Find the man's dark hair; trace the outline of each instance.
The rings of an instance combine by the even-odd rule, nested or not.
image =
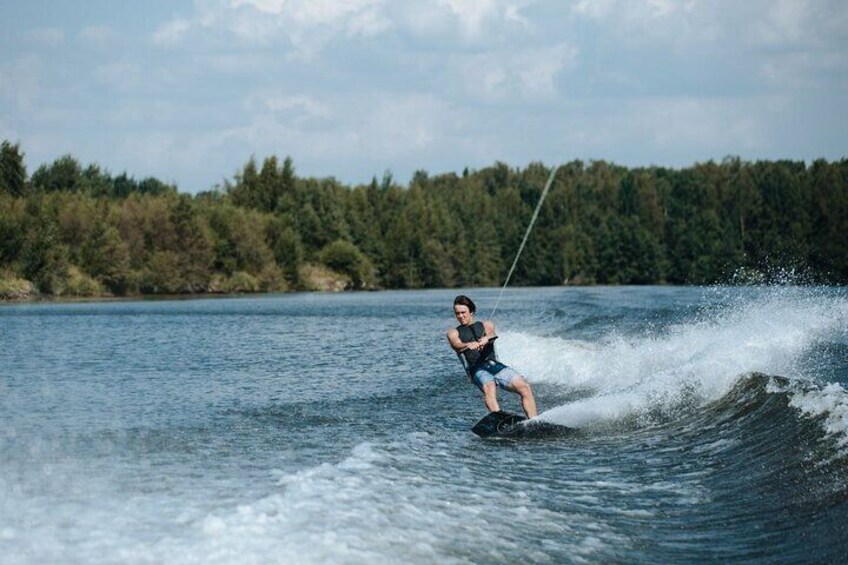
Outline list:
[[[464,295],[458,295],[453,302],[454,306],[458,305],[462,305],[467,306],[469,310],[472,314],[476,312],[476,307],[473,301],[468,297]]]

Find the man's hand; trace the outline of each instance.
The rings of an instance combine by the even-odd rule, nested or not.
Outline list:
[[[493,340],[498,339],[496,335],[489,336],[485,335],[479,339],[480,340],[465,343],[463,350],[470,350],[475,351],[483,349],[487,345]]]

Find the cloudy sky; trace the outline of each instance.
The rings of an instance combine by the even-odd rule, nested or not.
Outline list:
[[[365,183],[389,170],[403,184],[420,168],[432,174],[482,168],[499,160],[520,168],[535,160],[551,165],[577,159],[603,159],[628,166],[659,165],[678,167],[735,154],[745,159],[838,159],[848,156],[848,1],[835,0],[196,0],[3,0],[0,4],[0,138],[20,142],[30,171],[69,152],[85,164],[95,162],[115,174],[125,171],[137,178],[151,176],[177,183],[181,191],[198,192],[232,177],[250,157],[292,156],[299,176],[335,177],[348,184]]]

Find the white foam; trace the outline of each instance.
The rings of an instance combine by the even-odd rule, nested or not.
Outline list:
[[[823,417],[822,427],[827,434],[836,438],[837,443],[840,448],[848,448],[848,394],[842,386],[836,383],[831,383],[821,389],[795,393],[791,396],[790,405],[799,410],[805,416],[813,418]]]
[[[355,447],[347,458],[336,464],[324,464],[291,474],[280,474],[279,492],[229,510],[216,511],[199,522],[195,539],[181,539],[176,546],[165,542],[152,549],[154,555],[173,563],[194,563],[200,555],[204,563],[263,563],[272,555],[275,563],[369,563],[377,561],[399,562],[470,563],[472,556],[491,561],[497,555],[515,554],[517,540],[506,534],[510,523],[520,523],[534,531],[549,532],[552,539],[568,540],[571,550],[590,557],[610,543],[627,543],[607,524],[598,524],[588,536],[585,515],[556,513],[540,508],[527,494],[519,491],[480,490],[471,484],[457,486],[451,475],[462,472],[447,465],[445,476],[432,476],[438,467],[429,467],[425,474],[415,474],[421,466],[414,433],[406,437],[403,445],[374,445],[366,442]],[[432,438],[420,439],[423,449],[432,455]],[[499,516],[496,524],[486,518],[494,514]],[[596,540],[584,547],[589,536]],[[499,523],[505,528],[499,535]],[[468,554],[456,551],[464,547]]]
[[[587,398],[549,409],[538,417],[543,420],[574,427],[581,427],[633,417],[645,417],[649,412],[675,409],[683,403],[701,403],[716,400],[728,392],[741,376],[754,372],[790,376],[808,376],[800,361],[803,355],[822,339],[843,336],[848,323],[848,301],[843,297],[823,294],[809,288],[765,289],[761,295],[733,302],[716,311],[699,315],[690,322],[668,327],[663,333],[625,336],[612,332],[596,344],[558,338],[541,338],[519,332],[502,331],[499,343],[501,357],[525,374],[534,383],[547,382],[578,390],[587,388],[592,394]]]

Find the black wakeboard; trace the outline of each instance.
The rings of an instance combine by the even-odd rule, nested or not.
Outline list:
[[[511,431],[515,432],[520,423],[527,419],[523,416],[502,411],[491,412],[484,417],[470,430],[480,437],[485,438],[496,436],[508,436]]]
[[[524,416],[503,411],[491,412],[484,417],[470,429],[473,433],[482,438],[504,438],[537,437],[568,434],[576,431],[572,428],[546,422],[528,421]]]

